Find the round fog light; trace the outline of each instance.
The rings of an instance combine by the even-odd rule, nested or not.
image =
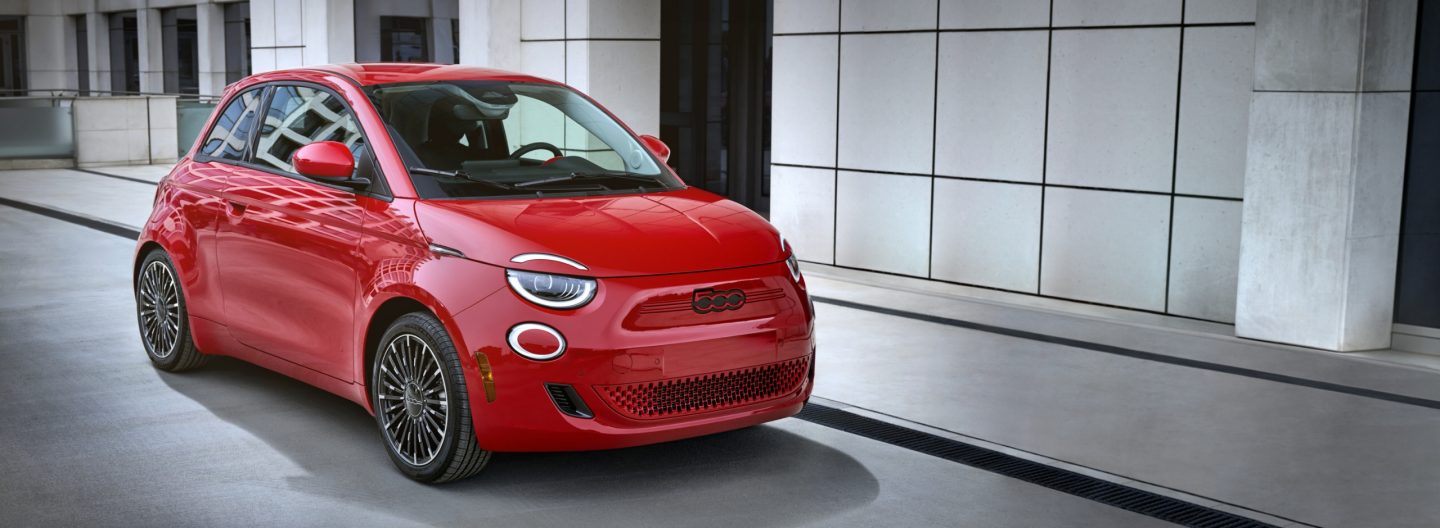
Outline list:
[[[562,335],[555,328],[539,323],[522,323],[511,328],[508,333],[507,340],[511,348],[517,353],[527,358],[538,361],[544,361],[553,359],[563,354],[566,348],[566,342]]]

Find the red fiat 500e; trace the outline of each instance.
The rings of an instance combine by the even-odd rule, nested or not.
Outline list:
[[[496,451],[588,450],[643,445],[736,429],[797,414],[812,391],[814,368],[813,309],[792,250],[765,219],[733,201],[687,186],[664,163],[670,151],[656,137],[638,136],[588,97],[553,81],[507,72],[459,66],[366,64],[315,67],[257,74],[230,86],[194,147],[160,184],[136,251],[134,282],[142,343],[155,366],[172,372],[197,367],[209,354],[239,357],[357,402],[373,413],[390,457],[402,472],[418,481],[443,482],[474,475]]]

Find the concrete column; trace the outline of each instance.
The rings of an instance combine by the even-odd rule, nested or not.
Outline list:
[[[1260,0],[1257,13],[1255,78],[1250,117],[1235,331],[1244,337],[1340,351],[1386,348],[1390,340],[1413,59],[1416,0]]]
[[[457,63],[509,70],[521,70],[520,39],[520,22],[521,12],[520,3],[508,0],[459,0],[460,52]]]
[[[382,14],[381,7],[389,8],[406,7],[415,8],[414,4],[403,6],[397,6],[393,4],[380,4],[380,0],[355,0],[353,7],[354,14],[355,54],[357,60],[364,62],[380,61],[381,46],[379,18]]]
[[[353,0],[304,0],[302,15],[304,19],[303,38],[304,53],[302,65],[354,62],[355,58],[355,13]]]
[[[458,2],[454,0],[430,0],[429,4],[430,22],[430,44],[432,61],[441,64],[453,64],[458,63],[455,56],[457,52],[455,44],[456,35],[451,21],[459,18],[458,9]]]
[[[38,93],[49,93],[54,90],[73,90],[78,88],[73,28],[68,18],[59,14],[32,14],[25,18],[25,41],[27,80],[27,88]]]
[[[197,61],[199,80],[199,93],[209,95],[218,95],[225,87],[225,31],[223,6],[219,4],[197,4],[196,8],[197,40]]]
[[[253,73],[319,64],[353,62],[355,57],[354,3],[350,0],[302,0],[298,2],[283,0],[250,0],[251,29],[251,56]]]
[[[432,50],[432,61],[441,64],[452,64],[457,62],[453,56],[455,52],[454,36],[449,18],[431,17],[431,39],[430,46]]]
[[[138,63],[140,87],[140,92],[157,93],[164,92],[163,56],[164,52],[162,33],[162,17],[159,9],[137,9]]]
[[[103,91],[111,89],[111,74],[108,19],[104,13],[90,12],[85,15],[88,39],[87,43],[90,66],[90,85],[92,90]]]

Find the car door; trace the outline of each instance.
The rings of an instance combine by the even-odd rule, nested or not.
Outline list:
[[[187,306],[190,315],[217,321],[223,317],[222,293],[218,287],[218,265],[215,245],[219,222],[223,219],[225,203],[222,197],[230,176],[244,157],[261,108],[264,90],[257,88],[239,93],[228,99],[220,109],[192,158],[178,167],[170,176],[169,199],[176,205],[186,224],[192,228],[194,238],[186,241],[193,245],[193,250],[176,252],[171,257],[180,260],[193,259],[193,262],[181,262],[182,267],[194,271],[186,278]]]
[[[265,112],[244,168],[231,175],[225,192],[226,218],[220,225],[217,243],[226,322],[235,338],[246,345],[348,382],[353,376],[353,329],[360,262],[359,248],[363,212],[355,191],[306,179],[295,172],[289,161],[295,149],[315,141],[340,141],[358,152],[364,149],[363,135],[351,110],[339,95],[322,87],[305,84],[272,84]]]

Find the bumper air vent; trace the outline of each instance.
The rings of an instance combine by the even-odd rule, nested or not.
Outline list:
[[[545,387],[556,407],[564,414],[574,417],[588,419],[593,418],[593,413],[571,385],[547,383]]]

